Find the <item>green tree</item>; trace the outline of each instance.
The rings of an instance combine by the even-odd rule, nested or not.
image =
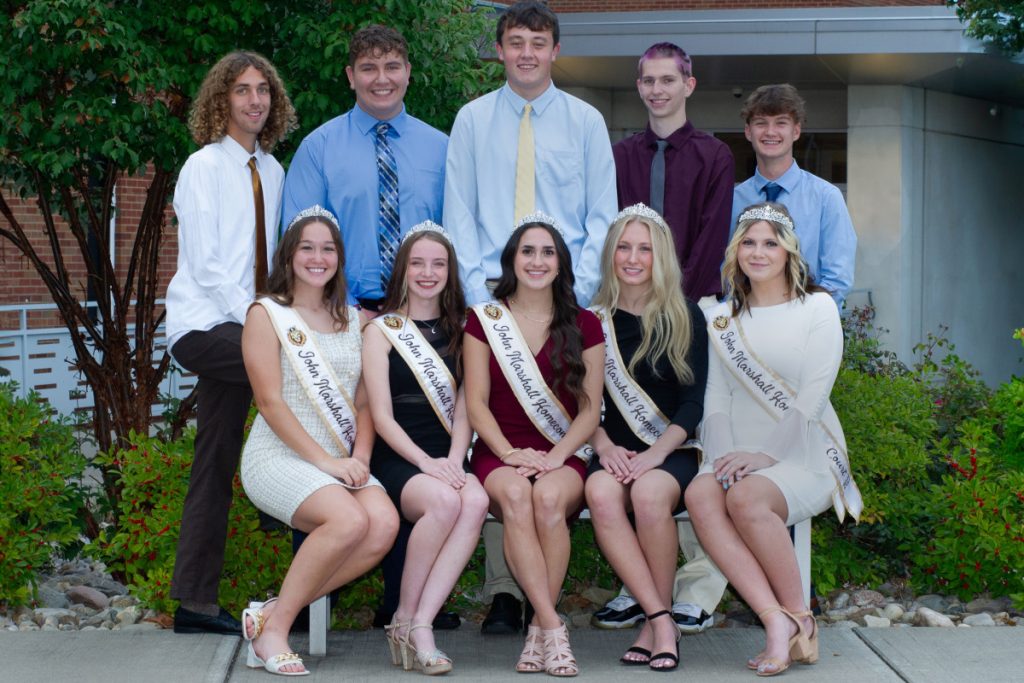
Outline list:
[[[1024,52],[1024,0],[1016,0],[1004,2],[996,0],[947,0],[948,5],[955,6],[958,17],[966,26],[967,35],[993,44],[1001,51],[1012,56]]]
[[[470,0],[420,0],[251,2],[247,0],[99,2],[92,0],[23,0],[4,3],[6,18],[0,30],[0,109],[0,181],[7,195],[0,194],[0,234],[31,262],[54,300],[75,347],[77,366],[95,395],[92,431],[101,451],[125,445],[130,432],[147,433],[152,422],[151,407],[171,361],[165,351],[155,352],[153,342],[162,321],[157,276],[167,206],[177,171],[193,148],[185,122],[192,96],[209,66],[227,51],[240,48],[258,51],[270,58],[284,78],[299,114],[301,127],[276,153],[285,162],[306,132],[353,105],[345,74],[349,36],[357,27],[374,22],[392,24],[408,38],[414,69],[406,106],[413,114],[447,131],[460,104],[495,85],[497,66],[480,60],[480,49],[491,40],[491,18]],[[118,273],[109,257],[110,221],[115,212],[115,188],[125,175],[145,175],[148,181],[143,214],[134,232],[131,262]],[[5,196],[16,196],[34,202],[45,224],[45,245],[35,245]],[[104,476],[109,508],[115,510],[117,476]],[[85,281],[72,277],[68,264],[85,262]],[[61,238],[72,237],[74,248],[66,253]]]

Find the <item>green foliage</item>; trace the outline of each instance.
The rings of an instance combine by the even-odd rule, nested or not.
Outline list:
[[[1024,1],[1018,0],[947,0],[947,5],[955,6],[959,18],[966,26],[967,35],[991,43],[1007,55],[1012,56],[1024,51]]]
[[[32,600],[35,589],[35,572],[47,565],[54,553],[63,554],[75,546],[82,531],[82,514],[87,495],[79,482],[86,464],[75,442],[72,426],[62,419],[52,417],[34,392],[26,399],[16,398],[13,383],[0,383],[0,602],[10,606],[24,605]]]
[[[166,442],[132,433],[127,447],[104,456],[120,475],[120,483],[123,488],[118,525],[107,527],[87,550],[130,586],[133,594],[149,607],[170,613],[174,606],[169,593],[183,505],[193,456],[194,430],[190,428],[180,440]],[[292,557],[290,538],[286,531],[265,532],[260,529],[256,508],[248,501],[236,474],[233,485],[233,500],[229,515],[228,536],[219,594],[223,605],[237,615],[251,600],[278,590]]]
[[[980,373],[967,362],[955,354],[955,347],[944,335],[949,329],[941,325],[939,333],[928,333],[926,341],[914,347],[914,352],[920,355],[920,359],[914,366],[915,377],[926,386],[931,396],[937,425],[937,436],[955,438],[956,428],[962,421],[984,408],[991,392],[980,378]]]
[[[593,526],[590,522],[579,522],[570,527],[572,551],[570,555],[565,585],[571,590],[580,590],[588,586],[597,586],[610,589],[620,585],[619,579],[601,552],[595,537]]]
[[[986,444],[991,442],[992,431],[987,419],[971,420],[962,427],[962,446],[948,457],[948,472],[922,501],[930,519],[928,538],[923,539],[913,556],[916,571],[912,575],[913,584],[920,591],[938,591],[955,594],[965,600],[982,593],[1014,596],[1019,606],[1024,606],[1024,526],[1024,472],[1006,469],[990,452]]]

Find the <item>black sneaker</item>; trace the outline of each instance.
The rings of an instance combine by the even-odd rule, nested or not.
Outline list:
[[[593,614],[591,621],[592,625],[598,628],[609,629],[619,629],[632,627],[645,619],[643,610],[633,598],[623,595],[619,595]]]
[[[687,635],[699,634],[708,628],[712,627],[714,623],[714,618],[697,605],[688,603],[674,603],[672,610],[672,615],[678,629],[682,634]]]

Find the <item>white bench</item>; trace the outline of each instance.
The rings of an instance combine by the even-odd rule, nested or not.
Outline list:
[[[328,595],[317,599],[310,605],[309,628],[309,654],[313,656],[326,656],[327,633],[330,623],[330,609]],[[805,603],[810,603],[811,533],[811,519],[796,524],[794,528],[794,544],[803,590]],[[685,511],[676,516],[678,523],[690,523],[688,513]],[[580,515],[580,519],[590,519],[589,509],[584,509]],[[488,514],[487,523],[495,521],[493,517]]]

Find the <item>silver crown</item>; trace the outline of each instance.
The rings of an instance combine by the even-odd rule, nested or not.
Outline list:
[[[525,225],[533,223],[539,223],[549,225],[561,235],[563,240],[567,237],[554,218],[541,211],[534,211],[522,217],[515,225],[514,230],[517,230]]]
[[[413,234],[425,232],[432,232],[437,234],[444,238],[449,244],[453,244],[452,236],[440,225],[430,220],[425,220],[411,228],[402,238],[402,243],[409,239]]]
[[[663,217],[657,212],[643,203],[637,203],[622,210],[614,217],[613,224],[618,221],[627,217],[637,217],[649,219],[655,223],[667,233],[669,228]]]
[[[755,220],[763,220],[783,224],[793,231],[794,227],[792,220],[786,215],[766,204],[762,204],[744,211],[739,217],[738,221]]]
[[[286,232],[298,222],[303,219],[313,217],[325,219],[337,229],[340,229],[339,224],[334,214],[329,210],[317,204],[316,204],[296,214],[287,227]]]

